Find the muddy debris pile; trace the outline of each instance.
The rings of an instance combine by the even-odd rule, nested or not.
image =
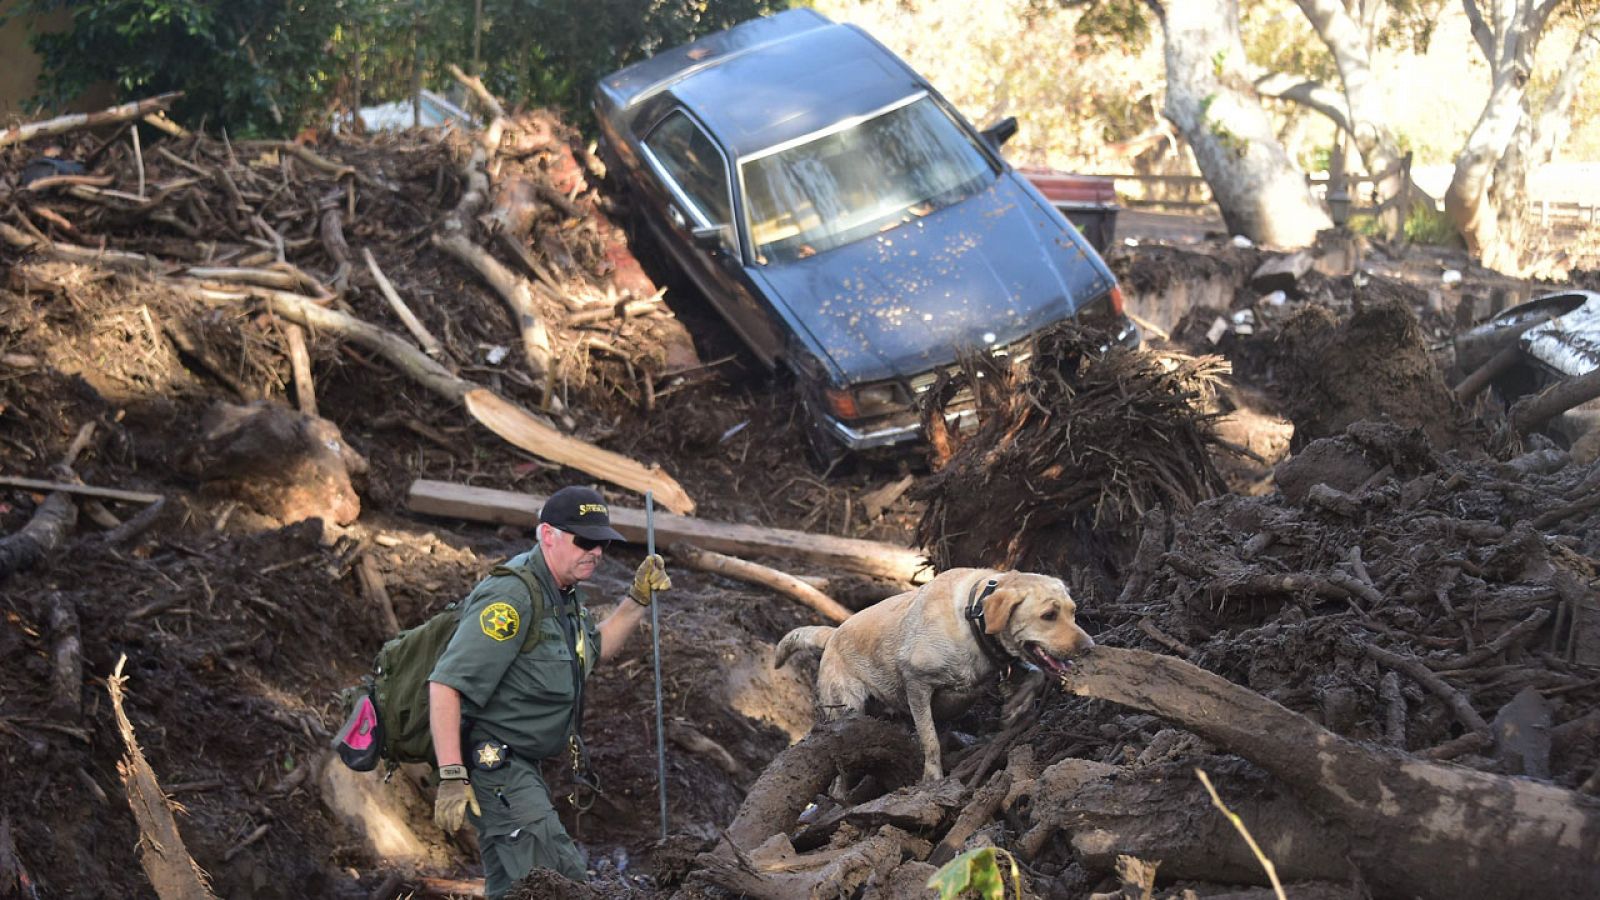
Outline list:
[[[497,561],[527,548],[525,533],[464,532],[405,516],[406,489],[417,478],[487,482],[542,494],[571,481],[631,480],[672,504],[673,441],[642,423],[649,410],[694,425],[679,405],[716,378],[631,250],[576,133],[544,111],[493,115],[488,129],[323,135],[304,141],[245,141],[163,125],[134,142],[125,117],[96,130],[41,133],[0,150],[0,477],[0,704],[0,895],[153,897],[140,850],[163,823],[130,817],[124,759],[142,758],[176,804],[186,849],[221,896],[338,897],[430,890],[418,873],[451,874],[474,855],[430,826],[427,793],[407,777],[362,795],[328,763],[327,738],[340,719],[338,692],[356,682],[384,640],[461,596]],[[597,678],[593,728],[629,738],[595,748],[612,790],[584,832],[626,893],[641,867],[618,864],[654,840],[654,760],[648,756],[649,691],[639,691],[640,658]],[[703,633],[760,644],[710,610],[678,614],[662,644],[682,687],[668,686],[668,702],[704,711],[691,722],[673,719],[676,740],[711,745],[747,773],[788,741],[781,730],[730,711],[712,672],[747,649],[700,640]],[[739,785],[712,758],[686,755],[671,774],[684,827],[707,830],[737,803]],[[127,743],[108,702],[107,678],[125,657]],[[799,613],[759,610],[742,618],[765,637],[798,624]],[[601,596],[619,596],[627,553],[597,576]],[[374,847],[356,822],[370,814],[401,841]],[[719,414],[749,414],[747,398],[730,398]]]
[[[1476,875],[1449,872],[1463,858],[1496,857],[1503,876],[1579,891],[1576,874],[1551,875],[1556,857],[1593,876],[1595,840],[1562,841],[1562,831],[1600,820],[1600,607],[1594,600],[1600,544],[1600,466],[1571,465],[1565,452],[1547,445],[1505,461],[1435,452],[1421,429],[1365,421],[1313,444],[1279,468],[1280,493],[1267,497],[1217,496],[1184,513],[1149,511],[1120,597],[1079,609],[1101,647],[1079,661],[1034,724],[979,739],[948,754],[945,781],[915,785],[915,742],[905,732],[861,735],[851,723],[822,728],[778,758],[753,789],[726,840],[708,849],[691,880],[754,895],[783,896],[798,881],[829,894],[871,883],[887,893],[910,889],[960,849],[992,843],[1025,861],[1029,890],[1043,896],[1083,896],[1122,881],[1126,890],[1190,884],[1266,884],[1260,864],[1215,816],[1197,770],[1206,772],[1233,810],[1245,816],[1284,880],[1303,890],[1348,890],[1352,862],[1379,895],[1473,896]],[[839,772],[869,776],[865,795],[833,796],[828,781]],[[1526,803],[1548,804],[1548,814],[1528,815]],[[1518,864],[1507,839],[1530,854]]]
[[[1226,490],[1211,458],[1222,449],[1215,428],[1218,388],[1229,368],[1221,356],[1106,348],[1103,334],[1068,323],[1039,335],[1026,362],[1012,366],[1006,358],[976,354],[929,392],[923,419],[930,433],[932,474],[918,482],[913,495],[925,503],[916,538],[938,570],[972,565],[1069,574],[1081,596],[1112,594],[1136,548],[1138,520],[1156,507],[1181,512]],[[958,400],[974,405],[978,424],[968,431],[945,426],[947,411]]]

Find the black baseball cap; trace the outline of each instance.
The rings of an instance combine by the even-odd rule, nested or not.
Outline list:
[[[625,537],[611,527],[608,508],[600,493],[590,488],[578,486],[570,486],[558,490],[547,499],[539,514],[539,521],[561,530],[595,541],[624,541]]]

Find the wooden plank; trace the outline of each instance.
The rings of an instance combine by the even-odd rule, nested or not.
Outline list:
[[[50,492],[62,492],[107,499],[138,503],[152,503],[162,499],[162,495],[156,494],[95,487],[81,484],[65,483],[11,476],[0,476],[0,485]]]
[[[836,568],[906,583],[923,581],[932,575],[919,551],[886,543],[756,526],[722,523],[664,512],[654,514],[657,547],[683,541],[707,550],[738,556],[762,556],[805,560],[823,567]],[[419,513],[531,528],[546,498],[537,495],[421,479],[413,481],[408,493],[408,508]],[[611,505],[611,524],[631,543],[646,544],[646,524],[644,510]]]

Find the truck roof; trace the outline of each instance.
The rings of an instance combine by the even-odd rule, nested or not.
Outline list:
[[[620,110],[638,106],[667,90],[700,118],[738,158],[753,154],[844,120],[872,113],[927,87],[926,83],[891,53],[856,27],[835,23],[811,9],[796,9],[745,23],[651,57],[603,78],[599,87]]]

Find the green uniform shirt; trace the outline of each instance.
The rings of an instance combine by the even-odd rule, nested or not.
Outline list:
[[[460,623],[428,680],[450,686],[462,694],[462,716],[472,722],[471,737],[500,740],[523,758],[542,760],[565,750],[576,695],[571,656],[557,616],[576,614],[575,635],[582,677],[586,677],[601,653],[598,628],[583,606],[576,586],[560,592],[537,547],[506,562],[506,567],[526,569],[543,588],[543,619],[533,623],[533,604],[524,581],[513,575],[492,575],[480,582],[464,601]],[[540,628],[540,638],[524,650],[525,629]]]

